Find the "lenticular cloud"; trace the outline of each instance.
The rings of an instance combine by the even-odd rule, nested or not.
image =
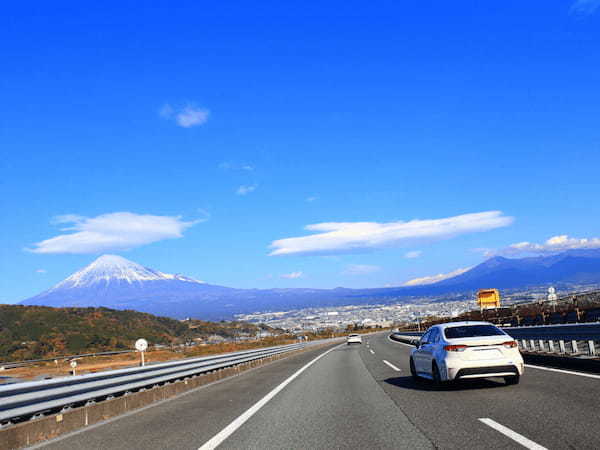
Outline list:
[[[306,236],[289,238],[273,241],[270,246],[272,250],[270,255],[312,254],[337,254],[369,250],[395,246],[408,246],[419,242],[446,239],[463,234],[485,231],[510,225],[514,221],[513,217],[506,216],[500,211],[488,211],[461,215],[440,219],[401,221],[384,223],[370,222],[329,222],[309,225],[304,228],[318,233]]]
[[[97,216],[92,218],[74,215],[60,216],[54,219],[54,224],[72,224],[69,226],[61,229],[61,231],[73,231],[72,233],[62,234],[36,243],[33,248],[27,250],[34,253],[55,254],[60,253],[79,254],[96,253],[108,251],[130,249],[162,240],[182,237],[185,230],[199,221],[184,222],[177,216],[142,215],[129,212],[117,212]]]

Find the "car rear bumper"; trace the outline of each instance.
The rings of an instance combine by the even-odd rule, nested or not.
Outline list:
[[[502,361],[497,364],[486,364],[470,365],[451,368],[447,368],[447,379],[452,380],[478,378],[511,376],[522,375],[524,366],[522,362],[513,363],[513,362]]]
[[[506,365],[504,366],[483,367],[471,368],[467,368],[459,369],[454,378],[455,379],[480,378],[486,377],[499,376],[512,376],[519,375],[519,371],[516,365]]]

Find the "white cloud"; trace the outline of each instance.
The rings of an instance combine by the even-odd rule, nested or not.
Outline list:
[[[198,108],[191,105],[187,105],[181,108],[177,109],[166,103],[159,112],[160,116],[166,119],[173,120],[181,127],[188,128],[204,124],[208,119],[210,113],[209,110],[202,108]]]
[[[36,273],[43,274],[47,273],[48,272],[44,269],[38,269],[37,268]]]
[[[414,251],[410,251],[406,253],[405,253],[404,257],[410,259],[418,258],[422,253],[422,251],[418,250]]]
[[[257,186],[256,184],[252,185],[240,185],[236,191],[236,194],[239,195],[244,196],[256,190]]]
[[[375,265],[357,264],[349,264],[345,269],[342,274],[351,275],[363,275],[373,273],[379,271],[381,268]]]
[[[306,198],[306,202],[312,203],[313,202],[317,200],[318,200],[319,197],[317,196],[310,196]]]
[[[63,234],[36,243],[33,248],[27,250],[34,253],[53,254],[59,253],[80,254],[97,253],[116,250],[125,250],[163,240],[182,237],[183,231],[200,221],[185,222],[178,216],[166,216],[142,215],[129,212],[118,212],[105,214],[90,218],[74,215],[57,216],[52,222],[56,224],[73,224],[68,227],[62,228],[61,231],[74,231],[73,233]]]
[[[207,121],[209,115],[209,111],[205,109],[200,109],[187,106],[183,110],[176,114],[176,120],[178,124],[182,127],[187,128],[203,124]]]
[[[576,0],[571,6],[570,11],[572,14],[583,15],[590,15],[594,13],[600,6],[600,0]]]
[[[600,248],[600,238],[573,238],[566,235],[559,235],[550,238],[541,244],[526,242],[521,242],[513,244],[495,253],[511,256],[525,253],[544,254],[555,253],[575,249],[596,249]]]
[[[408,246],[419,242],[446,239],[463,234],[475,232],[480,232],[510,225],[513,221],[512,217],[505,216],[499,211],[484,212],[461,215],[442,219],[402,221],[385,223],[369,222],[339,222],[312,224],[305,227],[306,230],[320,232],[307,236],[287,238],[273,241],[270,245],[271,251],[270,255],[306,254],[335,254],[355,252],[395,246]]]
[[[412,279],[404,283],[403,286],[411,286],[426,285],[431,284],[457,276],[471,269],[473,267],[469,267],[465,268],[460,268],[451,272],[447,273],[441,273],[436,275],[423,277]]]
[[[287,279],[297,279],[303,277],[303,272],[301,271],[296,271],[287,274],[283,274],[279,276],[282,278]]]
[[[222,161],[218,166],[220,169],[225,170],[240,170],[242,171],[251,172],[255,170],[255,167],[251,164],[246,164],[238,165],[227,161]]]

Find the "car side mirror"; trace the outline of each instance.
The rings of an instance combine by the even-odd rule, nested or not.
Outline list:
[[[420,346],[420,341],[415,341],[414,346],[418,349]]]

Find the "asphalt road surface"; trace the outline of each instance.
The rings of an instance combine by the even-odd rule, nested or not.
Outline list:
[[[600,449],[600,376],[586,376],[527,366],[519,386],[505,386],[503,380],[471,380],[436,391],[428,381],[414,382],[410,376],[408,362],[410,346],[389,340],[387,333],[365,336],[362,345],[338,345],[304,352],[170,400],[41,445],[53,449],[210,449],[423,449],[427,448],[494,449],[530,448],[535,449]]]

